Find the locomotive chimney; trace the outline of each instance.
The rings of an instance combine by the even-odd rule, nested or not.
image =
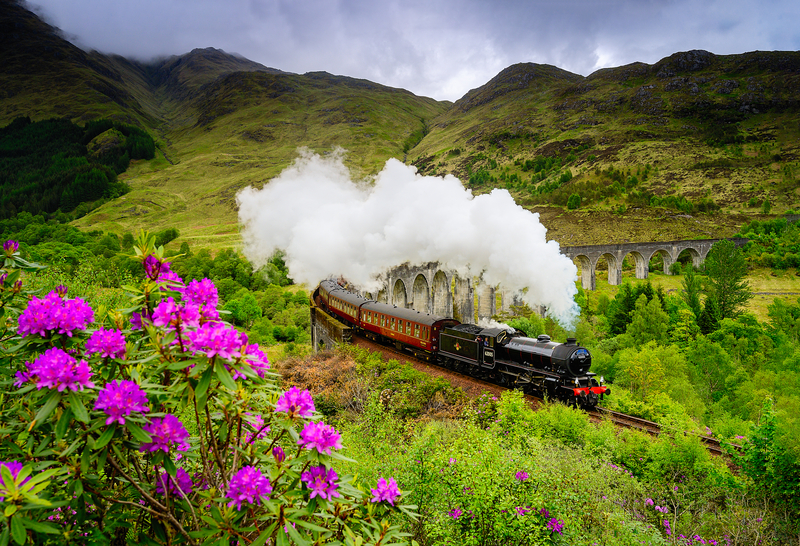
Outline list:
[[[567,338],[566,343],[565,345],[570,346],[572,346],[577,345],[577,341],[576,338]]]

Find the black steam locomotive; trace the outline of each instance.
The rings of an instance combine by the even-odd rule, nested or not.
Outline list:
[[[324,311],[351,326],[358,332],[373,340],[393,343],[397,348],[409,351],[416,356],[452,369],[490,380],[510,388],[520,388],[527,392],[542,395],[587,409],[595,408],[604,395],[610,395],[610,389],[590,371],[591,357],[589,351],[570,337],[565,344],[552,342],[548,336],[542,335],[535,339],[526,337],[519,331],[511,331],[501,328],[486,328],[472,324],[462,324],[455,319],[439,317],[366,299],[361,295],[347,290],[331,279],[322,282],[313,294],[314,303]]]

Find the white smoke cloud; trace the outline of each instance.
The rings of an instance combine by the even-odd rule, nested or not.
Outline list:
[[[563,324],[572,324],[579,310],[575,303],[577,268],[571,260],[560,253],[558,243],[546,240],[546,229],[539,221],[539,216],[520,207],[506,190],[495,189],[489,194],[474,196],[453,176],[420,176],[414,168],[394,159],[388,161],[372,183],[353,181],[344,163],[342,149],[325,157],[301,149],[297,160],[261,189],[247,187],[237,195],[245,256],[258,267],[266,263],[276,250],[284,250],[290,275],[296,281],[312,286],[325,278],[341,276],[364,289],[375,289],[378,277],[393,267],[409,262],[413,265],[436,261],[448,268],[474,276],[482,275],[485,282],[513,291],[528,288],[522,296],[530,305],[545,305],[550,315]]]

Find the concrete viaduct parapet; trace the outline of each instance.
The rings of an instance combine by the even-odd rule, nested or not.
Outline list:
[[[630,243],[605,245],[592,245],[565,247],[561,248],[561,252],[580,265],[582,287],[586,290],[596,290],[596,267],[601,258],[605,259],[608,266],[608,284],[613,285],[620,285],[622,277],[622,262],[628,254],[635,260],[636,279],[647,279],[649,271],[649,262],[655,255],[661,254],[664,265],[664,274],[671,274],[670,268],[684,251],[688,251],[695,267],[702,264],[711,248],[719,239],[705,239],[701,240],[691,240],[660,242]],[[737,246],[743,246],[749,239],[742,238],[732,239]]]

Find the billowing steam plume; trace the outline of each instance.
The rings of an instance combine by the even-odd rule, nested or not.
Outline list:
[[[528,288],[523,298],[528,304],[544,304],[551,315],[563,324],[571,324],[579,310],[573,300],[577,269],[570,259],[561,254],[557,242],[545,240],[546,229],[539,223],[538,216],[517,205],[506,190],[494,190],[490,194],[474,196],[453,176],[419,176],[414,168],[391,158],[372,184],[354,182],[343,162],[341,150],[325,157],[301,149],[298,160],[260,190],[249,187],[238,193],[239,219],[243,226],[244,254],[257,266],[265,264],[277,249],[284,250],[290,275],[295,281],[314,286],[324,278],[341,276],[364,289],[374,290],[377,286],[376,279],[394,266],[409,262],[413,265],[436,261],[465,275],[482,275],[485,282],[513,291]]]

